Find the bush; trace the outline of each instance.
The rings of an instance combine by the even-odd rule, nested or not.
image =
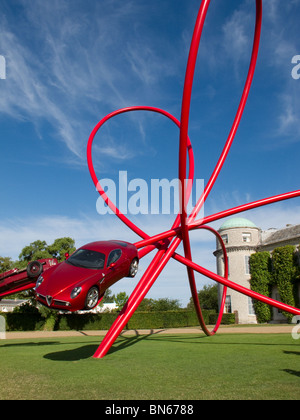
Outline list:
[[[191,311],[162,311],[160,312],[136,312],[131,318],[126,326],[126,329],[145,329],[168,328],[185,327],[198,325],[196,313]],[[108,330],[111,326],[118,315],[114,313],[92,314],[86,313],[88,314],[70,314],[60,315],[59,325],[58,328],[68,330]]]
[[[235,324],[235,314],[233,313],[225,313],[224,315],[223,313],[221,324],[226,325],[230,325]],[[217,321],[218,317],[218,313],[214,313],[209,315],[209,324],[211,325],[215,325]]]
[[[279,247],[272,252],[272,256],[267,252],[258,252],[250,256],[251,280],[251,289],[265,296],[270,297],[272,287],[277,286],[281,302],[285,303],[291,306],[295,306],[296,301],[299,305],[298,296],[299,266],[297,260],[294,246],[288,244],[287,246]],[[254,306],[258,321],[262,323],[272,320],[272,311],[270,306],[258,301],[254,301]],[[292,319],[293,315],[284,311],[283,313],[289,321]]]
[[[109,313],[93,314],[89,313],[83,314],[63,314],[53,313],[45,318],[38,314],[32,314],[4,313],[2,314],[6,319],[6,331],[32,331],[37,330],[48,331],[59,330],[63,331],[74,330],[108,330],[116,319],[117,313]],[[145,312],[136,312],[131,318],[126,326],[126,329],[154,329],[194,327],[199,326],[198,318],[195,311],[190,311],[181,310],[177,311]],[[215,324],[218,316],[213,310],[203,310],[202,313],[206,324]],[[234,314],[224,314],[222,320],[222,324],[234,324]]]
[[[252,290],[265,296],[270,297],[270,293],[271,287],[272,277],[270,269],[271,265],[271,258],[269,252],[258,252],[250,256],[250,261],[251,279],[250,286]],[[264,303],[254,299],[253,303],[258,322],[261,323],[269,322],[272,318],[272,310],[270,306]]]
[[[43,327],[43,330],[46,331],[52,331],[56,328],[55,327],[57,321],[57,317],[53,314],[53,315],[48,316],[45,320]]]
[[[6,319],[6,325],[7,331],[24,331],[43,330],[47,331],[58,330],[108,330],[116,319],[117,313],[111,313],[93,314],[89,313],[83,314],[62,314],[54,313],[44,317],[39,314],[34,314],[2,313]],[[198,319],[195,311],[190,311],[180,310],[178,311],[144,312],[136,312],[129,321],[126,327],[128,329],[148,329],[167,328],[190,327],[199,325]],[[207,310],[203,310],[203,316],[206,323],[211,323],[212,316],[216,315],[214,311]],[[226,323],[226,313],[223,317]]]
[[[294,262],[294,251],[295,251],[293,246],[286,246],[277,248],[273,252],[272,256],[273,264],[273,276],[279,292],[282,302],[287,304],[291,306],[295,306],[295,302],[293,282],[295,278],[296,274],[296,268]],[[292,314],[285,312],[282,313],[287,317],[290,322],[293,317]]]
[[[34,314],[26,313],[28,314],[12,313],[1,313],[1,315],[5,317],[6,321],[6,330],[9,331],[33,331],[40,328],[42,324],[41,323],[42,318],[40,314]]]

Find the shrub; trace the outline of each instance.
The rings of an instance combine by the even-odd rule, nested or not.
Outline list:
[[[265,296],[270,297],[270,286],[272,279],[270,268],[271,260],[269,252],[259,252],[251,255],[250,258],[251,280],[250,285],[252,290]],[[272,310],[270,306],[264,303],[254,299],[253,303],[258,322],[261,323],[269,322],[272,318]]]
[[[41,326],[41,322],[42,318],[40,314],[29,314],[31,313],[24,314],[16,313],[12,313],[8,312],[10,313],[1,313],[1,315],[5,317],[6,321],[6,330],[9,331],[33,331],[37,329]]]
[[[296,274],[296,267],[294,263],[294,246],[286,246],[284,247],[280,247],[275,249],[272,254],[273,266],[273,276],[279,292],[282,302],[287,304],[291,306],[295,306],[295,302],[293,286],[293,282],[295,278]],[[292,314],[285,312],[282,313],[287,317],[289,321],[293,318]]]
[[[297,299],[297,282],[299,279],[299,267],[296,260],[295,248],[291,245],[275,248],[271,257],[268,252],[258,252],[250,256],[251,280],[251,289],[270,298],[272,286],[277,286],[281,302],[285,303],[291,306],[295,306],[295,302],[299,303]],[[254,306],[258,322],[269,322],[272,318],[272,310],[270,306],[258,301],[254,301]],[[283,313],[289,321],[292,319],[293,315],[284,311]]]

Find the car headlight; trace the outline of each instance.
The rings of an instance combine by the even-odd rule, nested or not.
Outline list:
[[[81,287],[76,287],[72,290],[71,295],[71,299],[73,299],[77,297],[80,293],[82,289]]]
[[[40,275],[37,280],[36,284],[36,288],[37,288],[41,285],[44,280],[44,279],[42,275]]]

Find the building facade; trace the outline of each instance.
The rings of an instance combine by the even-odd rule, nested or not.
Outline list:
[[[267,251],[271,252],[276,248],[281,246],[290,245],[299,246],[300,242],[300,225],[288,225],[283,229],[271,229],[263,231],[248,219],[242,218],[231,218],[220,227],[219,232],[225,245],[227,253],[229,270],[229,279],[249,289],[251,277],[249,259],[250,261],[250,255],[258,251]],[[225,307],[225,313],[236,313],[236,323],[245,324],[257,323],[252,300],[251,298],[228,288]],[[222,249],[217,240],[217,248],[214,253],[217,261],[217,274],[224,276],[224,265]],[[273,308],[273,318],[274,322],[282,322],[286,321],[285,317],[280,313],[277,308]],[[272,298],[279,300],[281,299],[275,286],[272,292]],[[221,298],[223,290],[223,286],[219,284],[219,299]],[[299,288],[299,298],[300,296],[300,286]]]
[[[14,309],[26,303],[28,301],[24,300],[13,299],[9,300],[0,300],[0,312],[13,312]]]

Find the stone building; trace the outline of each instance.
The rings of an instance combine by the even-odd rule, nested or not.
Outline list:
[[[20,306],[27,302],[26,300],[10,299],[12,300],[0,300],[0,312],[13,312],[13,311],[15,308]]]
[[[263,231],[248,219],[238,217],[229,219],[223,223],[219,230],[227,251],[229,271],[229,279],[245,287],[250,288],[250,268],[249,263],[250,255],[258,251],[267,251],[271,252],[276,248],[280,246],[291,245],[298,247],[300,243],[300,225],[288,225],[282,229],[271,229]],[[228,288],[225,307],[225,313],[236,313],[236,322],[242,324],[257,323],[252,300],[251,298]],[[217,240],[217,248],[214,254],[217,260],[217,273],[224,276],[224,269],[223,254],[220,246]],[[285,318],[277,308],[273,308],[273,318],[274,322],[284,322]],[[272,291],[272,298],[279,300],[281,299],[275,286]],[[223,286],[219,284],[219,297],[222,297]],[[299,298],[300,296],[300,286],[299,288]]]

